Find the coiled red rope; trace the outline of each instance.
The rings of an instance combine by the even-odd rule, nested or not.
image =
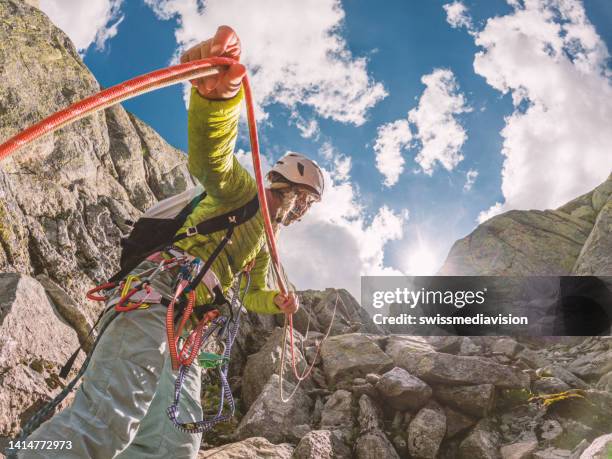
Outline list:
[[[139,76],[90,96],[48,117],[20,132],[0,145],[0,161],[45,135],[53,132],[69,124],[119,103],[145,93],[178,83],[220,73],[220,66],[228,66],[235,62],[232,58],[212,57],[176,65]],[[287,284],[280,262],[267,202],[262,171],[252,92],[248,77],[245,75],[243,82],[253,162],[258,194],[270,256],[280,291],[285,295],[288,293]],[[299,382],[307,377],[311,372],[316,360],[300,374],[297,369],[293,338],[293,318],[291,314],[285,316],[285,336],[283,344],[283,358],[285,353],[287,331],[289,331],[293,372]],[[171,348],[174,348],[173,363],[178,362],[183,357],[176,352],[176,335],[173,326],[167,337]],[[91,300],[100,298],[92,295]],[[190,354],[186,359],[193,360]]]

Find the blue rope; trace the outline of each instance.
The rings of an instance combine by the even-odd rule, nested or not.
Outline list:
[[[201,421],[183,422],[179,421],[179,404],[184,380],[192,364],[180,366],[175,385],[174,402],[167,410],[167,415],[177,429],[183,432],[194,434],[207,432],[213,429],[216,424],[231,419],[235,412],[235,403],[230,386],[227,379],[231,350],[238,333],[239,327],[240,312],[243,298],[250,286],[250,277],[247,273],[247,284],[240,299],[239,291],[243,272],[238,277],[233,289],[230,309],[232,313],[238,303],[238,312],[232,315],[236,320],[219,317],[213,321],[211,325],[204,335],[202,341],[202,346],[212,334],[217,330],[221,336],[226,331],[225,346],[222,360],[223,364],[218,367],[218,371],[221,383],[221,393],[219,407],[216,415],[205,417]],[[228,413],[223,414],[226,403],[228,407]]]

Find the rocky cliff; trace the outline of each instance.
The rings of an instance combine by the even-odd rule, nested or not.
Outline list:
[[[571,275],[612,275],[612,174],[608,179],[593,190],[554,210],[536,211],[511,211],[494,217],[480,225],[470,234],[453,245],[445,263],[439,272],[440,275]]]
[[[122,222],[134,217],[157,201],[181,191],[194,182],[187,171],[183,154],[169,145],[148,126],[118,106],[65,128],[4,161],[0,170],[0,271],[21,273],[33,276],[44,274],[79,299],[91,285],[108,277],[117,266],[120,237],[130,229]],[[99,84],[82,62],[72,44],[63,32],[55,27],[42,12],[19,1],[1,0],[0,8],[0,139],[6,139],[29,125],[82,98],[99,91]],[[88,319],[93,316],[94,305],[82,303],[82,310]]]
[[[204,438],[200,457],[229,458],[394,458],[604,458],[612,437],[612,341],[608,338],[591,338],[560,342],[522,343],[508,337],[432,337],[387,336],[369,322],[361,307],[345,290],[300,291],[303,307],[296,317],[296,335],[307,332],[307,311],[314,317],[308,335],[296,356],[299,365],[315,362],[315,372],[288,403],[278,401],[278,368],[281,332],[279,318],[247,315],[232,356],[231,383],[240,405],[235,421],[221,425]],[[180,191],[194,183],[185,167],[185,156],[165,143],[153,130],[119,106],[60,131],[0,164],[0,439],[0,447],[17,433],[30,416],[68,382],[58,377],[59,369],[79,341],[87,344],[88,327],[99,306],[85,301],[82,292],[114,271],[118,262],[118,238],[128,230],[123,219],[133,218],[156,201]],[[495,217],[455,244],[442,271],[447,274],[610,274],[612,179],[595,190],[554,211],[511,212]],[[42,13],[18,1],[0,0],[0,139],[4,139],[37,120],[98,89],[98,83],[82,63],[67,37],[50,23]],[[337,294],[340,300],[331,335],[317,356],[316,347],[330,322]],[[207,376],[202,397],[205,408],[217,395],[217,381]],[[286,389],[290,392],[295,382],[288,371]]]

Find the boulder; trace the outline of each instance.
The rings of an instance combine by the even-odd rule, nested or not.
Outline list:
[[[355,298],[346,289],[338,289],[328,288],[322,291],[309,290],[299,291],[300,302],[302,306],[294,316],[294,328],[304,335],[307,330],[326,333],[329,328],[332,336],[356,331],[366,333],[381,334],[381,329],[371,319]],[[336,308],[334,317],[334,307]]]
[[[279,388],[280,378],[276,375],[272,375],[263,390],[242,419],[236,430],[236,437],[241,440],[254,436],[264,437],[270,441],[276,443],[287,441],[293,442],[299,440],[294,430],[295,426],[310,424],[312,407],[313,403],[300,386],[286,404],[279,400]],[[292,393],[295,387],[293,384],[285,382],[284,387],[285,397]]]
[[[411,337],[412,339],[417,340],[422,340],[426,343],[430,345],[435,351],[440,352],[455,354],[459,352],[464,341],[464,337],[460,336],[451,336],[439,336],[417,337]]]
[[[458,355],[471,356],[475,355],[479,355],[483,353],[483,348],[472,339],[468,337],[463,337],[458,353]]]
[[[399,456],[395,450],[393,445],[379,429],[375,431],[369,432],[359,437],[356,442],[355,448],[355,452],[357,459],[378,459],[382,458],[389,459],[399,459]]]
[[[523,348],[516,356],[516,358],[521,360],[526,363],[529,367],[534,368],[538,368],[546,366],[550,364],[550,361],[544,356],[542,352],[527,348]]]
[[[301,439],[294,451],[293,455],[293,459],[349,459],[351,456],[350,448],[343,442],[341,436],[329,430],[315,430],[310,432]]]
[[[461,443],[459,447],[459,459],[500,459],[501,457],[499,450],[501,441],[501,436],[497,430],[489,419],[483,419],[476,425],[465,439]]]
[[[387,404],[396,410],[401,411],[418,409],[425,405],[432,395],[432,390],[426,383],[399,367],[394,367],[393,369],[383,374],[375,387]]]
[[[597,389],[605,391],[612,392],[612,370],[601,377],[596,385]]]
[[[429,383],[436,383],[457,385],[476,384],[491,384],[501,388],[528,388],[530,384],[529,377],[517,368],[502,365],[482,357],[470,356],[458,356],[441,353],[430,353],[426,354],[416,354],[412,355],[416,363],[408,365],[415,368],[415,376]]]
[[[320,424],[322,429],[335,429],[343,431],[349,435],[353,427],[352,402],[352,394],[345,390],[338,390],[331,395],[326,402],[322,411]]]
[[[375,386],[369,383],[354,385],[351,387],[351,391],[358,400],[362,395],[367,395],[374,398],[378,397],[378,393],[375,388]]]
[[[408,449],[411,457],[418,459],[435,459],[441,444],[446,434],[446,417],[443,409],[436,402],[430,402],[417,413],[408,426]]]
[[[79,345],[76,332],[62,321],[41,284],[31,277],[18,274],[0,274],[0,371],[2,382],[0,386],[0,436],[16,436],[24,422],[61,390],[62,382],[58,375],[61,367]],[[83,361],[77,361],[76,368]]]
[[[429,343],[420,337],[402,336],[392,335],[388,340],[385,351],[393,360],[395,366],[403,368],[415,376],[416,368],[421,355],[437,352],[433,345]]]
[[[553,447],[549,447],[543,450],[535,451],[532,455],[532,459],[568,459],[571,455],[571,451],[563,449]]]
[[[269,442],[266,438],[260,437],[251,437],[239,442],[228,444],[207,450],[200,450],[196,459],[206,459],[210,458],[219,459],[259,459],[263,458],[278,459],[289,459],[293,457],[293,447],[289,444],[284,443],[277,445]]]
[[[506,356],[512,358],[524,347],[515,340],[511,338],[501,338],[496,341],[492,346],[491,351],[495,353],[499,353]]]
[[[545,419],[540,426],[540,438],[550,443],[557,439],[564,434],[564,430],[560,422],[554,419]]]
[[[612,455],[612,433],[597,437],[580,456],[580,459],[609,459]]]
[[[533,452],[538,448],[538,443],[535,439],[530,441],[527,441],[514,443],[502,446],[500,450],[501,456],[502,459],[530,459]]]
[[[344,381],[349,381],[356,377],[364,377],[369,373],[382,373],[392,368],[393,363],[390,357],[382,351],[378,345],[367,335],[357,333],[329,337],[322,345],[321,354],[324,372],[329,382],[332,386]]]
[[[573,388],[586,389],[589,387],[587,383],[575,375],[570,371],[563,367],[559,365],[552,364],[543,367],[537,370],[537,375],[541,377],[554,377],[559,379],[567,384]]]
[[[569,363],[568,370],[580,377],[586,379],[598,379],[608,372],[612,370],[612,349],[607,349],[609,350],[596,351],[585,353]]]
[[[280,360],[282,349],[283,328],[276,328],[270,335],[260,350],[256,353],[248,356],[242,377],[242,400],[246,407],[249,408],[259,395],[268,381],[271,375],[278,373],[280,365]],[[295,384],[296,380],[293,372],[291,360],[291,354],[288,342],[285,351],[285,360],[284,379]],[[295,350],[296,363],[298,369],[303,369],[307,364],[305,359],[300,350],[299,346],[296,343]],[[295,330],[294,341],[298,343],[302,336]],[[307,387],[311,381],[305,381]]]
[[[360,433],[364,433],[376,430],[381,430],[383,426],[383,421],[382,410],[374,400],[366,395],[362,395],[359,400],[359,412],[358,417]]]
[[[538,394],[551,394],[563,392],[569,390],[570,386],[559,378],[551,377],[544,377],[536,380],[533,384],[532,391]]]
[[[460,433],[465,431],[476,424],[477,420],[451,408],[447,406],[444,406],[444,410],[446,418],[446,430],[445,439],[451,438]]]
[[[495,386],[491,384],[482,384],[470,386],[434,386],[434,395],[437,400],[470,415],[478,417],[485,417],[490,413],[494,406],[495,402]]]

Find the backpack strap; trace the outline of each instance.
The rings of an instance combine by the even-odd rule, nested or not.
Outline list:
[[[172,242],[174,243],[197,234],[204,235],[210,234],[222,230],[227,230],[243,223],[247,221],[255,215],[259,208],[259,202],[257,193],[248,203],[227,213],[210,218],[203,221],[194,226],[188,227],[184,233],[179,234],[174,237]]]
[[[179,214],[175,217],[176,219],[184,222],[191,213],[198,205],[207,195],[206,191],[203,191],[202,193],[196,196],[190,201],[188,205],[183,208]]]

